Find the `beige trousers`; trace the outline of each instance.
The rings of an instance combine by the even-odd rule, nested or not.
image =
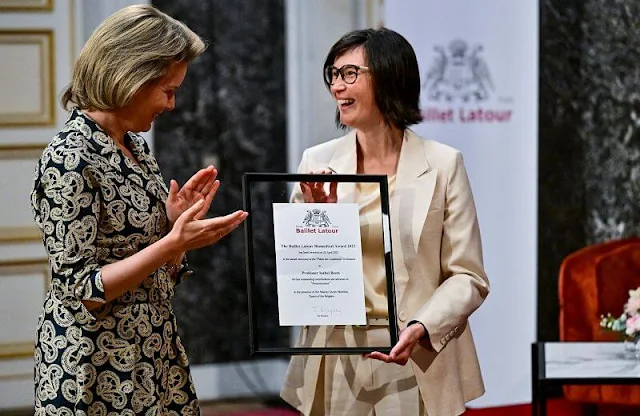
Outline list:
[[[313,405],[310,416],[427,416],[411,365],[403,366],[385,363],[378,360],[364,358],[360,355],[328,355],[323,357]],[[387,327],[371,327],[367,329],[348,327],[334,327],[326,346],[365,345],[389,345],[389,336]]]

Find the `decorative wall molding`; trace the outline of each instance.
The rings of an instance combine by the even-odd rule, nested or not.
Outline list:
[[[31,12],[52,11],[54,6],[54,0],[3,0],[0,3],[0,12]]]
[[[42,235],[40,231],[37,227],[33,226],[34,227],[25,226],[27,227],[0,227],[0,244],[11,244],[38,241],[42,240]]]
[[[0,160],[29,159],[39,159],[43,151],[47,144],[33,143],[26,143],[24,144],[8,145],[0,144]]]
[[[54,34],[52,29],[7,30],[3,28],[0,32],[0,54],[3,58],[3,76],[0,80],[0,89],[3,93],[0,97],[0,127],[43,126],[50,126],[55,124],[55,65]]]
[[[6,226],[0,227],[0,244],[21,243],[35,241],[40,241],[42,237],[40,230],[35,226],[28,225],[26,226]],[[35,160],[39,158],[46,144],[21,144],[19,145],[0,145],[0,162],[14,160]]]
[[[39,258],[37,259],[32,259],[5,261],[0,261],[0,279],[22,275],[27,275],[42,274],[42,299],[44,299],[50,280],[49,264],[47,258]],[[26,339],[24,340],[17,340],[10,342],[0,343],[0,359],[13,359],[32,356],[34,351],[34,339]],[[35,321],[33,324],[35,330]]]

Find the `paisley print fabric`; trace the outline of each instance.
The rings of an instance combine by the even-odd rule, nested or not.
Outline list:
[[[165,209],[167,190],[155,160],[141,136],[129,133],[126,141],[138,164],[127,157],[95,122],[78,110],[73,110],[64,128],[47,146],[38,162],[31,197],[35,221],[41,230],[51,269],[52,279],[37,326],[35,357],[35,415],[94,415],[98,416],[125,415],[199,415],[199,409],[185,351],[177,332],[176,320],[170,303],[176,285],[189,271],[185,261],[175,277],[170,275],[168,267],[162,267],[143,281],[141,285],[106,304],[100,271],[103,266],[126,258],[166,235],[170,228]],[[82,300],[99,301],[102,305],[91,312],[83,305]]]

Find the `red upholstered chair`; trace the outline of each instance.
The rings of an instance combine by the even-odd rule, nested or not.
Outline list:
[[[602,256],[596,263],[596,275],[598,290],[598,303],[600,314],[604,314],[610,311],[621,313],[622,306],[629,298],[628,290],[640,287],[640,243],[636,242],[616,249]],[[630,404],[640,407],[640,386],[601,386],[601,401],[607,403]],[[635,414],[640,414],[639,408]]]
[[[620,335],[602,330],[599,326],[599,317],[609,312],[615,315],[623,312],[622,308],[628,297],[628,290],[640,286],[640,238],[631,238],[611,241],[587,247],[570,254],[562,263],[559,274],[560,334],[560,341],[611,341],[618,340]],[[640,405],[640,387],[626,386],[565,386],[564,391],[567,400],[591,403],[606,404]],[[599,406],[599,414],[614,414],[605,406]]]

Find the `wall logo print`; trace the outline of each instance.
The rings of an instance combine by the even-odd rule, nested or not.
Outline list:
[[[472,45],[463,39],[454,39],[446,45],[436,45],[432,47],[435,52],[434,58],[423,75],[422,93],[423,103],[428,103],[427,107],[423,109],[423,121],[429,123],[510,123],[513,113],[510,99],[497,96],[495,83],[488,63],[484,56],[485,46],[480,44]]]
[[[457,99],[466,102],[473,101],[477,102],[487,100],[490,90],[495,90],[490,74],[488,66],[480,54],[484,48],[480,45],[475,46],[471,51],[465,41],[457,39],[450,42],[447,49],[440,46],[434,47],[438,55],[426,75],[426,79],[423,86],[427,91],[428,99],[434,101],[452,101]]]

